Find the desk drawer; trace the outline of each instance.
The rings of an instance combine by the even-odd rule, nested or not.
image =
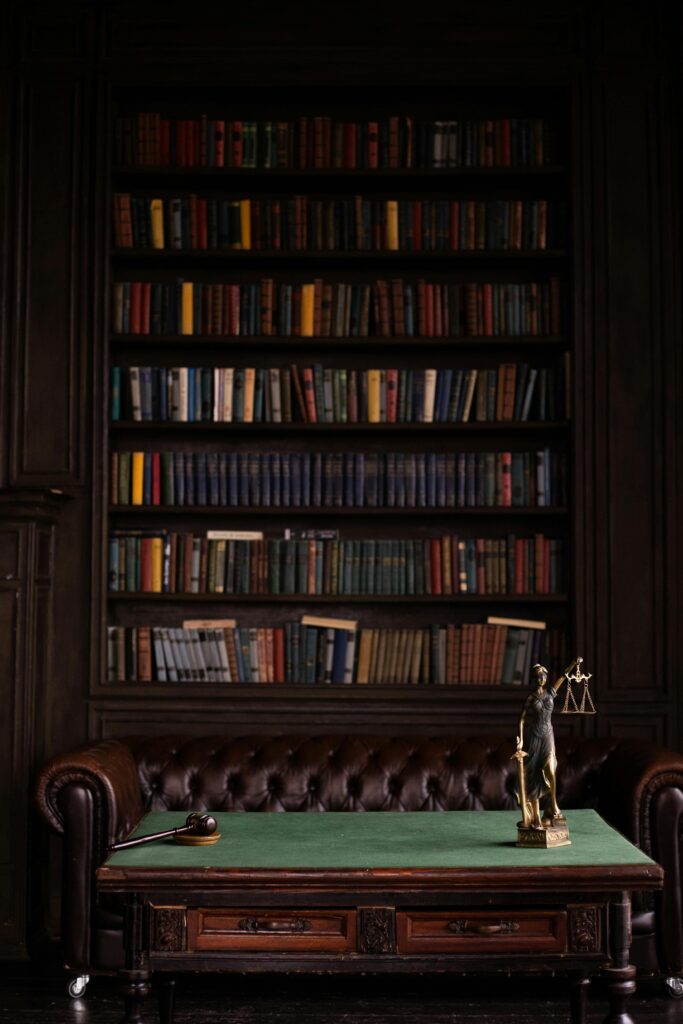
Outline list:
[[[356,912],[352,910],[243,909],[199,908],[188,911],[187,926],[188,950],[239,951],[267,950],[272,951],[353,952],[356,947]]]
[[[502,953],[534,951],[553,953],[565,952],[567,948],[566,912],[561,910],[503,911],[398,911],[396,917],[397,951],[404,954],[437,953]]]

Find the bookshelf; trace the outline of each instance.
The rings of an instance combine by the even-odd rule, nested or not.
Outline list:
[[[425,693],[431,705],[518,699],[519,689],[493,678],[503,661],[504,627],[475,632],[489,615],[545,621],[553,638],[543,657],[557,667],[573,630],[571,481],[573,476],[570,182],[567,147],[569,116],[562,93],[426,96],[419,103],[355,95],[311,98],[290,88],[275,103],[253,91],[242,100],[198,92],[191,97],[114,95],[109,186],[107,353],[104,370],[107,417],[101,525],[103,585],[98,696],[244,702],[359,701],[381,717],[382,700],[407,707]],[[195,157],[179,145],[174,157],[186,160],[217,153],[206,132],[214,121],[258,123],[257,147],[269,138],[264,125],[309,118],[309,147],[320,141],[310,123],[323,113],[345,123],[387,122],[378,162],[399,114],[400,154],[433,155],[433,136],[411,146],[408,133],[421,123],[469,124],[456,140],[474,166],[282,167],[149,166],[136,162],[163,159],[159,123],[197,120]],[[133,628],[177,629],[185,619],[235,620],[243,630],[283,629],[287,681],[265,682],[266,638],[255,656],[264,681],[217,682],[207,674],[141,681]],[[324,637],[315,650],[317,683],[297,678],[288,629],[310,614],[358,621],[352,681],[324,682]],[[265,553],[247,554],[247,565],[267,563],[260,592],[209,588],[220,554],[201,537],[214,530],[263,532]],[[397,676],[357,682],[363,629],[386,632],[385,650],[398,643],[409,661],[415,634],[429,650],[412,682]],[[298,574],[290,593],[273,592],[271,543],[288,529],[324,547],[304,573],[320,573],[310,593]],[[323,476],[286,505],[284,482],[268,468],[275,457],[293,475],[298,462],[334,457],[343,465],[341,484]],[[372,585],[342,590],[330,585],[336,559],[361,558],[360,580],[369,541],[392,551],[393,569],[367,569]],[[167,592],[172,571],[181,572],[174,536],[197,537],[196,573],[174,592]],[[260,414],[237,410],[237,374],[264,370]],[[179,504],[162,495],[161,457],[172,450],[176,483],[192,474],[194,497]],[[510,123],[516,124],[518,152],[541,165],[480,166],[474,149],[486,160],[504,160]],[[144,453],[145,499],[132,503],[132,460],[123,485],[120,466],[136,452]],[[314,203],[329,214],[330,237],[345,247],[312,249]],[[315,421],[293,378],[320,366]],[[228,247],[248,198],[252,248]],[[427,481],[421,498],[397,483],[408,464]],[[372,486],[347,472],[346,458],[378,466]],[[294,244],[276,246],[262,233],[264,210]],[[315,288],[315,330],[304,332],[303,287]],[[214,207],[213,246],[199,247],[208,228],[196,206]],[[154,555],[143,555],[141,535],[168,534]],[[539,505],[537,454],[545,452],[546,502]],[[161,558],[154,583],[143,583],[142,559]],[[332,314],[321,322],[322,291],[330,285]],[[227,479],[202,480],[210,457]],[[255,464],[261,476],[257,501],[247,476]],[[150,379],[136,396],[130,369]],[[142,661],[157,669],[153,635]],[[512,499],[504,487],[519,488],[521,473],[526,498]],[[434,393],[425,399],[427,369],[435,371]],[[390,412],[391,370],[399,397]],[[288,421],[273,421],[280,399]],[[380,398],[373,414],[370,390],[377,385]],[[370,145],[359,128],[356,152]],[[179,281],[192,282],[192,297],[184,296]],[[302,151],[299,137],[290,151],[296,162]],[[428,465],[440,473],[430,491]],[[330,407],[322,382],[336,389]],[[229,456],[240,462],[231,483]],[[469,545],[460,557],[449,553],[460,543]],[[284,215],[299,196],[296,217]],[[521,570],[519,541],[527,542]],[[380,367],[379,385],[369,383]]]

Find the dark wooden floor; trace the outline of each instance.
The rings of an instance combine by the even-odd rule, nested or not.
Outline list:
[[[289,978],[267,976],[201,979],[196,977],[179,978],[176,1024],[311,1024],[450,1024],[459,1020],[466,1024],[567,1024],[569,1015],[563,980],[498,980],[491,982],[426,977],[385,979]],[[43,973],[23,966],[0,966],[0,1024],[119,1024],[122,1008],[114,979],[93,978],[84,999],[72,1000],[66,996],[64,978],[51,970]],[[631,1009],[636,1024],[683,1024],[683,1002],[664,997],[659,984],[642,983]],[[603,995],[597,987],[590,999],[589,1024],[601,1023],[608,1009]],[[158,1024],[155,999],[151,996],[146,1005],[148,1024]]]

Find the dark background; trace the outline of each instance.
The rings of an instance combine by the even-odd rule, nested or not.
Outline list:
[[[575,387],[572,596],[575,644],[593,673],[599,715],[573,725],[591,734],[637,737],[681,749],[681,494],[681,399],[679,143],[681,5],[660,3],[545,3],[433,2],[386,4],[354,3],[31,3],[2,5],[0,34],[0,207],[2,211],[0,348],[0,819],[15,826],[0,830],[0,945],[8,954],[22,951],[26,897],[24,834],[31,777],[45,757],[88,739],[139,732],[345,729],[510,732],[520,696],[508,694],[451,698],[251,700],[132,697],[101,685],[99,676],[104,597],[101,567],[104,318],[109,126],[111,94],[172,85],[180,96],[193,87],[381,91],[388,95],[522,87],[562,95],[568,121],[573,220],[573,338]],[[28,844],[34,861],[46,857],[42,839]]]

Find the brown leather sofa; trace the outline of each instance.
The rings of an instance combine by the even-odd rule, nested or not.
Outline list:
[[[79,975],[116,968],[122,961],[121,918],[118,905],[95,898],[94,871],[104,858],[107,844],[125,837],[146,810],[297,811],[433,811],[467,809],[505,809],[515,807],[513,745],[501,737],[326,735],[183,738],[178,736],[104,741],[55,758],[42,770],[37,791],[38,806],[49,825],[64,836],[63,941],[66,966]],[[643,972],[658,972],[669,978],[672,995],[678,986],[674,976],[683,970],[682,899],[680,853],[683,816],[683,756],[636,741],[560,739],[558,745],[559,804],[563,808],[592,807],[666,869],[664,893],[634,907],[632,960]],[[79,995],[85,985],[75,982]]]

